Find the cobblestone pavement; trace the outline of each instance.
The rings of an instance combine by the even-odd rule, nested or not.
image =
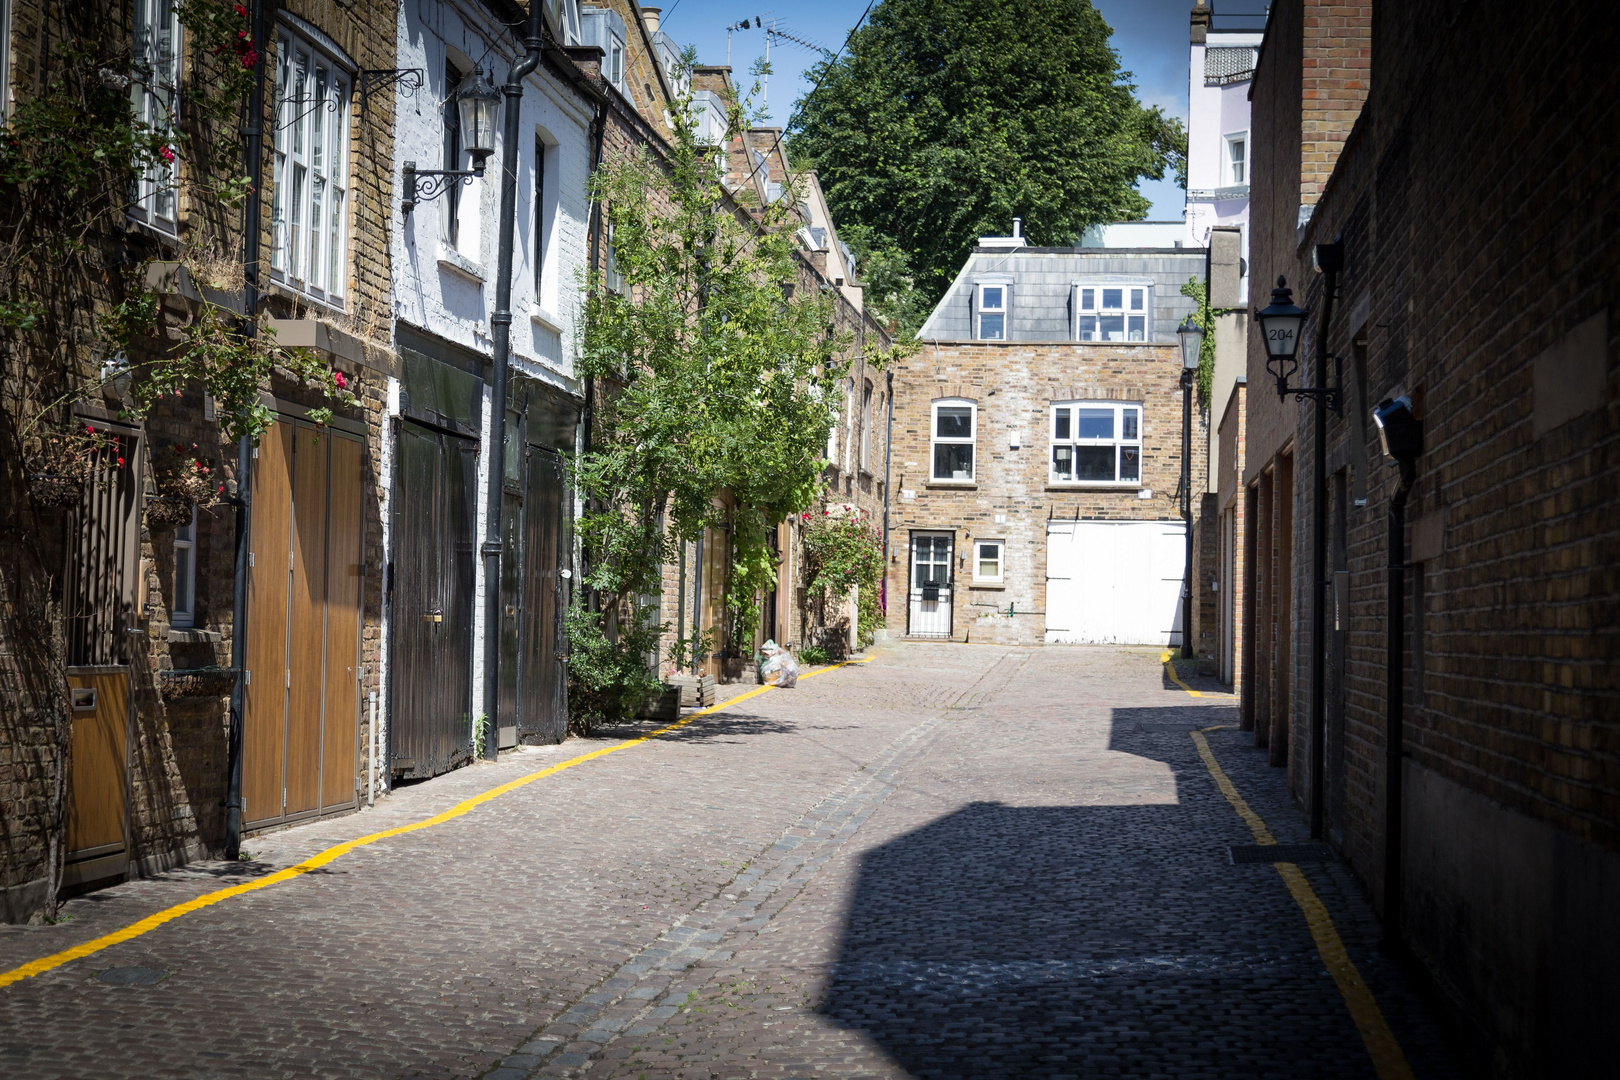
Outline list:
[[[357,850],[313,874],[205,908],[133,940],[0,991],[0,1075],[22,1077],[634,1078],[852,1077],[1373,1077],[1374,1068],[1289,892],[1269,864],[1230,866],[1226,845],[1253,842],[1199,761],[1189,730],[1235,720],[1229,699],[1190,697],[1164,679],[1156,650],[904,645],[703,717],[674,733],[524,786],[452,822]],[[594,739],[529,750],[397,792],[374,810],[249,841],[253,864],[206,864],[74,900],[71,921],[57,927],[0,929],[0,970],[92,938],[210,889],[290,865],[338,841],[423,818],[475,794],[593,748]],[[1330,862],[1303,866],[1420,1078],[1457,1075],[1425,1009],[1375,949],[1378,927],[1349,873]],[[1283,843],[1304,839],[1300,816],[1246,734],[1216,730],[1209,742],[1235,784]],[[136,966],[167,974],[153,985],[112,985],[97,975]]]

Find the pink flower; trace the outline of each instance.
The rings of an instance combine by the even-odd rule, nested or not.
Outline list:
[[[348,383],[347,379],[341,371],[333,371],[333,380],[339,389],[347,389]]]
[[[159,154],[167,163],[173,163],[175,159],[175,155],[171,148],[165,145],[159,149]]]
[[[251,69],[255,68],[258,62],[258,55],[256,51],[250,50],[242,56],[242,64],[244,68]]]
[[[121,468],[125,465],[125,457],[118,457],[116,460],[117,466]]]

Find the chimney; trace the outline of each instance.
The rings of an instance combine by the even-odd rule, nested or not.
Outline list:
[[[1012,237],[1017,238],[1021,237],[1021,217],[1014,216],[1012,220]]]
[[[1212,21],[1212,9],[1205,0],[1196,0],[1191,12],[1190,25],[1190,40],[1192,44],[1199,45],[1204,44]]]
[[[654,35],[659,31],[660,25],[661,8],[655,7],[642,7],[640,11],[643,22],[649,35]]]

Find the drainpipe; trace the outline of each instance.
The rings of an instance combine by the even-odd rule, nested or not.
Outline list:
[[[499,238],[495,309],[491,315],[493,366],[493,386],[490,479],[486,514],[487,526],[482,552],[485,560],[485,758],[494,759],[498,753],[498,722],[501,597],[502,525],[507,390],[510,351],[511,301],[517,186],[517,159],[522,119],[523,80],[538,67],[543,46],[542,27],[544,5],[530,2],[524,57],[511,68],[502,89],[506,101],[502,154]]]
[[[884,573],[881,583],[880,603],[884,611],[886,625],[887,617],[887,586],[889,573],[888,568],[890,557],[890,505],[892,496],[891,487],[892,431],[894,410],[893,399],[893,370],[886,373],[887,410],[886,431],[884,501],[883,512],[883,549]]]
[[[595,95],[596,104],[593,127],[592,176],[596,174],[602,165],[607,97],[596,90]],[[594,379],[585,379],[584,399],[581,417],[581,445],[583,454],[588,454],[592,448],[594,409]],[[600,201],[593,198],[590,213],[588,267],[593,272],[598,265],[602,224],[602,210]],[[588,571],[588,554],[582,542],[579,549],[580,601],[589,611],[593,602],[584,580]],[[583,511],[585,498],[582,490],[579,505]]]
[[[225,831],[225,859],[234,861],[240,855],[243,820],[242,791],[245,692],[244,667],[247,660],[247,562],[251,520],[250,503],[252,446],[248,438],[238,439],[235,508],[231,666],[235,674],[229,705],[227,743],[228,776]],[[259,296],[261,185],[265,67],[264,0],[252,0],[251,40],[260,60],[257,64],[244,129],[246,174],[251,178],[244,210],[244,338],[251,341],[256,333],[256,312]]]
[[[1404,660],[1403,639],[1405,558],[1404,541],[1406,506],[1415,478],[1415,461],[1399,461],[1400,482],[1391,502],[1389,517],[1389,548],[1387,588],[1385,840],[1383,898],[1383,940],[1387,946],[1398,946],[1400,938],[1402,850],[1402,770],[1404,734]]]
[[[1319,840],[1324,836],[1325,770],[1325,702],[1327,589],[1331,586],[1327,573],[1327,411],[1337,407],[1337,393],[1317,397],[1314,404],[1313,519],[1312,583],[1313,587],[1310,724],[1311,750],[1311,798],[1309,814],[1310,837]],[[1316,387],[1332,387],[1326,367],[1329,358],[1328,341],[1338,276],[1336,266],[1324,266],[1323,303],[1316,344]]]

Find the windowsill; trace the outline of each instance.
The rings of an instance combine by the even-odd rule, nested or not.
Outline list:
[[[1143,484],[1134,482],[1047,482],[1046,491],[1111,491],[1134,492],[1142,489]]]
[[[870,480],[875,479],[875,475],[870,469],[863,465],[859,470],[859,474],[862,478]]]
[[[531,310],[530,317],[532,322],[553,333],[561,335],[564,331],[556,314],[537,307]]]
[[[931,480],[924,486],[930,488],[957,489],[973,489],[977,487],[976,481],[940,480]]]
[[[179,628],[172,628],[168,631],[167,640],[171,643],[209,643],[216,644],[221,642],[222,636],[219,632],[201,629]]]
[[[438,263],[441,268],[464,278],[481,288],[487,277],[486,269],[451,246],[445,241],[440,241]]]
[[[276,272],[273,271],[268,283],[268,291],[273,295],[339,315],[346,314],[346,309],[341,299],[324,298],[305,292],[275,276]]]
[[[126,214],[125,221],[128,226],[162,243],[178,247],[181,243],[177,230],[172,232],[149,223],[136,217]]]
[[[974,581],[969,584],[969,589],[973,591],[1004,591],[1007,587],[1005,582],[980,582]]]

